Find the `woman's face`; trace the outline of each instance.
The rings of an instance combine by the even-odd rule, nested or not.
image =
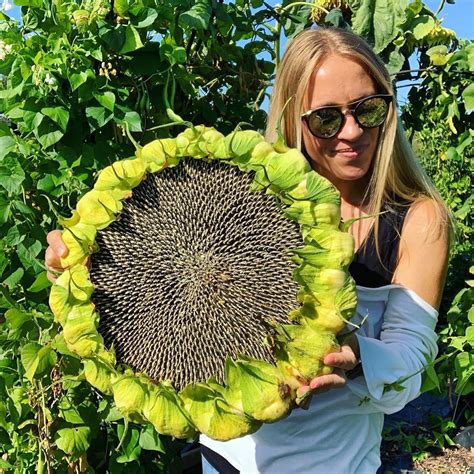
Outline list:
[[[305,123],[302,124],[304,145],[312,163],[313,168],[336,185],[349,181],[365,183],[376,148],[379,134],[379,128],[365,129],[358,124],[350,112],[345,112],[342,129],[333,137],[328,139],[323,139],[315,137],[310,133]],[[304,112],[323,106],[334,105],[344,106],[360,99],[378,93],[374,83],[361,64],[351,59],[334,55],[326,58],[312,76],[308,90]]]

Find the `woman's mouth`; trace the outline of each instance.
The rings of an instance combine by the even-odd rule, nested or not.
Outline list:
[[[368,145],[358,145],[356,146],[346,147],[342,148],[342,147],[335,150],[336,154],[348,158],[356,158],[360,156],[366,149]]]

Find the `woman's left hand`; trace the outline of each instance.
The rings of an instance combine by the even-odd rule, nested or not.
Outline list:
[[[330,374],[319,376],[311,380],[309,385],[302,385],[298,390],[298,397],[306,397],[309,390],[311,395],[325,392],[332,389],[345,387],[347,379],[345,375],[346,371],[354,369],[359,364],[359,351],[358,342],[356,336],[352,334],[345,341],[341,348],[340,352],[335,352],[327,354],[323,360],[324,364],[335,368],[334,372]]]

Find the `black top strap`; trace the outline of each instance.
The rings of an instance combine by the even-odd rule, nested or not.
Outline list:
[[[375,242],[375,237],[373,227],[370,231],[365,241],[356,253],[352,262],[349,267],[349,271],[357,284],[362,286],[374,288],[390,284],[398,261],[398,255],[401,232],[405,218],[409,208],[409,204],[399,200],[397,204],[391,203],[383,206],[381,215],[379,217],[379,234],[378,238],[380,259],[377,254]]]

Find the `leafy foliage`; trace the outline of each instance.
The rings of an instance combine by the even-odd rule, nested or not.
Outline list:
[[[459,221],[459,236],[457,240],[444,309],[463,286],[472,253],[471,181],[473,87],[470,83],[474,69],[472,43],[458,41],[453,31],[443,28],[437,17],[420,0],[397,2],[393,0],[315,0],[315,7],[286,1],[273,10],[261,0],[196,0],[52,0],[15,0],[22,9],[21,25],[0,11],[0,470],[16,472],[95,472],[161,472],[176,464],[181,444],[155,434],[151,427],[125,426],[109,398],[97,395],[84,380],[82,364],[66,347],[46,303],[49,286],[43,262],[47,232],[57,226],[59,217],[69,215],[79,197],[89,189],[97,171],[113,161],[129,157],[133,150],[126,133],[142,143],[169,136],[170,109],[186,120],[213,126],[228,134],[240,121],[262,130],[266,117],[260,106],[270,86],[280,54],[280,33],[290,38],[314,22],[352,28],[371,42],[399,81],[416,79],[402,116],[424,164]],[[442,360],[436,370],[443,375],[440,390],[448,390],[452,382],[462,396],[473,389],[466,367],[466,353],[472,350],[472,291],[462,289],[445,318],[441,333]],[[420,71],[411,71],[409,60],[415,52]],[[465,408],[465,419],[472,419],[472,412]]]

